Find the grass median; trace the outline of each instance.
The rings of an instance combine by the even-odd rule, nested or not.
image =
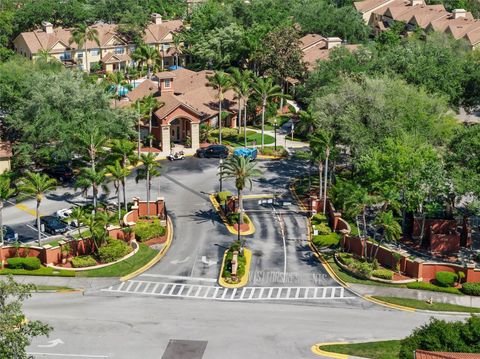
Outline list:
[[[400,350],[400,340],[391,340],[389,341],[382,341],[365,343],[349,344],[340,344],[319,346],[319,348],[324,351],[355,356],[376,359],[398,359]]]
[[[151,248],[145,244],[140,243],[139,245],[140,247],[137,253],[131,257],[125,260],[107,267],[85,271],[77,272],[77,277],[121,277],[131,273],[142,267],[148,263],[158,254],[157,250]]]
[[[391,297],[377,296],[373,296],[374,299],[380,300],[389,303],[403,306],[423,310],[439,311],[448,312],[455,312],[476,313],[480,313],[480,308],[476,308],[463,306],[447,303],[442,303],[434,302],[430,304],[425,301],[407,298]]]

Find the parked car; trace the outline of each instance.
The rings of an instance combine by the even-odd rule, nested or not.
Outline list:
[[[15,232],[11,227],[7,226],[3,226],[3,238],[5,243],[9,243],[16,242],[18,237]]]
[[[62,209],[57,211],[56,213],[56,217],[60,219],[62,221],[73,227],[78,227],[78,221],[76,220],[72,220],[69,218],[72,214],[72,208],[68,208],[66,209]]]
[[[61,182],[64,182],[69,181],[73,178],[74,174],[72,169],[70,166],[66,165],[58,165],[53,167],[45,169],[45,173]]]
[[[229,153],[228,149],[226,146],[222,145],[210,145],[209,147],[197,149],[196,154],[197,157],[202,158],[227,158]]]
[[[241,147],[243,148],[239,148],[235,149],[233,154],[236,156],[242,156],[248,158],[252,159],[250,160],[255,160],[257,157],[258,152],[256,148],[251,148]]]
[[[45,226],[44,227],[44,231],[53,235],[63,234],[64,233],[68,231],[68,227],[66,223],[63,222],[58,218],[54,216],[44,216],[40,218],[40,224]]]

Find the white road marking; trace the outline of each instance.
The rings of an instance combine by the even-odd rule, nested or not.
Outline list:
[[[49,344],[38,345],[38,347],[45,348],[50,348],[55,347],[60,344],[64,344],[64,342],[60,339],[55,339],[48,342]]]
[[[284,257],[284,281],[285,281],[287,270],[287,257],[286,242],[286,238],[284,229],[284,225],[283,221],[281,217],[276,211],[275,207],[272,204],[272,208],[275,215],[279,223],[280,230],[283,241]]]
[[[202,256],[201,258],[201,262],[205,264],[209,267],[215,264],[217,264],[217,262],[218,261],[208,260],[206,256]]]
[[[245,287],[240,290],[236,288],[225,288],[218,286],[201,285],[191,284],[165,283],[131,280],[127,287],[120,284],[116,284],[102,291],[109,292],[143,295],[150,295],[164,297],[177,297],[205,299],[227,301],[246,301],[269,300],[341,300],[355,298],[352,296],[345,296],[345,292],[343,287]],[[153,291],[146,290],[154,285]],[[156,291],[159,286],[162,288],[159,292]],[[145,286],[143,290],[138,290],[138,288]]]
[[[63,357],[83,358],[109,358],[108,356],[104,355],[98,355],[78,354],[69,354],[51,353],[47,353],[31,352],[26,353],[29,355],[46,357],[50,357],[54,356]]]
[[[181,260],[174,260],[169,263],[176,264],[181,264],[187,262],[190,258],[190,256],[187,256],[185,259]]]
[[[215,283],[218,280],[215,278],[204,278],[200,277],[180,276],[171,275],[151,274],[141,274],[139,277],[163,278],[173,280],[197,281],[202,281]]]

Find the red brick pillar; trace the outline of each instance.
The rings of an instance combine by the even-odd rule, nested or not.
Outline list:
[[[312,212],[312,214],[316,214],[318,211],[318,200],[317,196],[310,196],[309,201],[310,205],[310,209]]]
[[[466,274],[465,278],[465,282],[473,282],[474,280],[474,276],[475,264],[467,264],[466,269],[467,267],[465,274]]]

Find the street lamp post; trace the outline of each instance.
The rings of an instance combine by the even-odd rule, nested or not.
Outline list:
[[[274,148],[276,154],[277,151],[277,118],[275,118],[274,121],[274,131],[275,143]]]
[[[294,138],[294,123],[292,119],[291,135],[291,139],[293,142]]]
[[[223,160],[224,159],[220,158],[219,167],[219,178],[220,192],[224,191],[223,190],[223,172],[222,174],[223,166]]]

